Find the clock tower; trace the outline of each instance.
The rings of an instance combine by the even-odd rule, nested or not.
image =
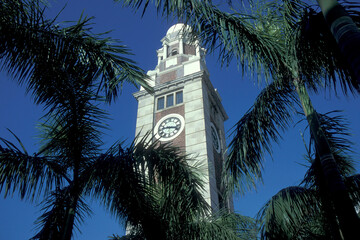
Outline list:
[[[134,95],[138,102],[136,129],[136,135],[143,137],[148,131],[152,131],[152,136],[163,142],[170,142],[184,150],[186,154],[190,154],[206,168],[204,197],[214,210],[224,207],[232,209],[232,199],[223,197],[221,181],[221,173],[225,155],[225,141],[224,122],[228,117],[221,103],[221,99],[217,91],[210,82],[209,75],[205,62],[205,49],[201,48],[197,42],[190,41],[189,34],[190,28],[183,24],[177,24],[169,28],[165,36],[161,41],[163,47],[157,50],[157,65],[155,69],[147,72],[151,79],[149,84],[154,87],[155,94],[151,95],[142,89]]]

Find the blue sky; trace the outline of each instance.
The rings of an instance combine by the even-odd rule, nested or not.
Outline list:
[[[94,33],[104,32],[112,30],[109,36],[120,40],[131,49],[134,54],[131,58],[137,62],[140,67],[147,71],[155,68],[157,61],[156,52],[161,46],[160,40],[175,22],[166,20],[156,16],[152,10],[142,18],[131,10],[122,8],[121,4],[116,4],[111,0],[98,1],[94,0],[79,0],[73,1],[60,0],[52,2],[47,14],[53,16],[68,3],[58,20],[77,20],[82,13],[88,16],[95,16],[93,28]],[[254,216],[263,204],[273,195],[285,187],[298,184],[304,175],[306,168],[301,165],[306,163],[303,157],[305,150],[301,135],[305,128],[305,124],[298,124],[284,134],[283,141],[278,145],[274,144],[274,152],[272,158],[268,156],[266,160],[264,175],[264,184],[259,184],[257,191],[251,191],[242,196],[238,195],[234,196],[235,208],[240,214]],[[36,152],[38,145],[36,123],[44,113],[41,106],[35,106],[30,94],[25,94],[25,86],[19,86],[4,73],[0,73],[0,111],[2,115],[0,119],[0,136],[13,141],[6,128],[11,129],[24,143],[29,153]],[[229,130],[244,114],[251,106],[259,92],[257,85],[250,79],[241,75],[234,62],[228,67],[220,68],[216,55],[208,55],[207,62],[211,81],[222,97],[224,107],[230,119],[225,123],[225,129]],[[20,201],[16,192],[13,197],[4,198],[2,191],[0,201],[0,239],[28,239],[35,234],[33,223],[40,214],[39,201],[31,203],[27,201]],[[108,122],[110,130],[105,132],[104,141],[107,146],[119,139],[131,141],[134,137],[137,106],[137,102],[131,94],[137,90],[129,84],[125,84],[121,96],[111,107],[106,107],[112,120]],[[353,135],[351,139],[355,144],[355,150],[360,142],[360,127],[359,98],[338,96],[331,92],[322,92],[317,96],[312,96],[315,108],[322,113],[337,109],[345,111],[345,115],[349,120]],[[104,239],[114,233],[122,234],[123,228],[119,221],[106,212],[98,203],[90,201],[93,213],[79,229],[83,232],[75,234],[75,239],[93,240]]]

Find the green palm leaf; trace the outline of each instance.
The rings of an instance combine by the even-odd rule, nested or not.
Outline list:
[[[265,152],[271,153],[271,142],[276,142],[281,138],[280,131],[284,131],[288,126],[291,120],[291,115],[290,110],[297,101],[290,86],[283,86],[273,83],[264,89],[257,98],[253,106],[234,127],[232,133],[232,140],[229,145],[230,152],[226,164],[226,168],[234,178],[234,183],[242,193],[247,188],[255,185],[257,179],[261,179],[264,153]]]
[[[186,224],[184,227],[186,232],[190,233],[189,237],[185,239],[197,239],[201,240],[212,239],[232,239],[236,240],[249,239],[256,239],[256,233],[257,235],[256,226],[254,220],[248,217],[242,216],[238,214],[226,212],[220,212],[211,217],[205,218],[198,218],[193,220],[188,226]]]
[[[345,177],[351,176],[355,172],[354,161],[352,158],[353,151],[352,149],[353,143],[347,138],[351,135],[345,118],[340,115],[334,115],[339,113],[339,111],[334,111],[324,114],[318,114],[320,123],[323,130],[327,138],[339,170],[342,176]],[[311,137],[309,151],[307,154],[307,159],[311,164],[306,174],[302,183],[303,184],[308,187],[314,187],[319,186],[318,179],[317,179],[322,173],[321,167],[318,159],[316,155],[316,151],[313,146],[313,140]]]
[[[359,90],[359,86],[352,72],[345,59],[342,55],[333,36],[332,35],[321,13],[318,13],[311,9],[307,9],[303,14],[297,25],[296,34],[296,38],[295,49],[300,68],[299,71],[302,79],[306,80],[315,89],[315,84],[320,85],[325,79],[325,85],[335,89],[338,82],[346,94],[348,88],[350,91]]]
[[[143,233],[148,238],[165,237],[166,229],[174,228],[179,223],[180,219],[184,220],[196,214],[204,214],[208,207],[201,194],[202,182],[200,178],[195,172],[196,168],[190,166],[185,157],[179,154],[179,150],[166,144],[160,146],[158,142],[150,144],[145,141],[147,137],[145,137],[136,144],[131,144],[129,148],[123,149],[120,145],[112,147],[107,153],[103,155],[91,164],[84,172],[83,177],[87,175],[89,180],[88,191],[95,196],[100,198],[113,214],[123,219],[136,228],[140,228]]]
[[[328,239],[336,239],[336,236],[340,237],[338,229],[340,229],[334,211],[334,206],[328,194],[324,189],[325,181],[318,156],[315,152],[311,138],[309,149],[306,158],[311,164],[301,184],[304,187],[291,187],[283,189],[277,194],[263,207],[258,216],[261,222],[261,231],[263,239],[291,239],[295,238]],[[355,206],[358,205],[359,194],[358,175],[350,176],[354,171],[354,163],[351,157],[351,143],[348,139],[349,133],[346,123],[341,115],[333,115],[339,112],[337,110],[326,114],[318,114],[321,126],[327,138],[340,172],[345,177],[345,182],[348,188],[349,193]]]
[[[180,21],[183,21],[192,28],[194,38],[201,40],[201,45],[207,48],[209,52],[218,51],[220,61],[224,64],[229,64],[234,57],[243,70],[248,67],[260,77],[260,73],[264,72],[267,79],[282,66],[281,61],[282,55],[285,51],[281,47],[278,34],[270,34],[257,27],[254,16],[249,15],[243,8],[243,12],[238,12],[233,9],[233,13],[227,13],[222,11],[211,3],[211,1],[197,1],[193,0],[181,1],[168,1],[156,0],[154,3],[158,13],[167,16],[176,15]],[[145,12],[148,6],[151,1],[128,1],[124,0],[124,5],[132,7],[136,9],[143,7],[143,12]]]
[[[320,208],[316,194],[314,191],[301,187],[290,187],[281,190],[267,202],[265,206],[259,211],[258,216],[261,226],[260,230],[262,239],[327,239],[321,235],[325,232],[323,222],[320,220],[324,217],[321,214]]]
[[[0,141],[5,145],[0,146],[0,191],[5,190],[5,197],[9,194],[19,190],[20,197],[33,199],[36,195],[38,196],[42,193],[47,194],[54,185],[58,187],[62,185],[64,179],[68,179],[66,171],[58,160],[59,159],[48,157],[40,156],[36,154],[32,156],[20,151],[14,144],[0,137]]]
[[[353,202],[355,207],[358,209],[359,208],[360,196],[360,174],[356,174],[345,178],[345,184],[346,184],[349,191],[350,196]]]
[[[155,201],[147,188],[146,178],[140,170],[135,158],[133,156],[133,148],[124,149],[119,145],[112,148],[105,154],[101,156],[91,163],[84,170],[81,178],[87,180],[86,188],[88,193],[100,199],[114,215],[120,219],[124,219],[136,227],[140,221],[142,223],[147,216],[153,216],[156,214],[153,209],[152,204]],[[159,221],[155,219],[154,225]]]
[[[84,217],[91,214],[91,210],[82,199],[77,200],[75,204],[75,209],[68,211],[74,205],[73,201],[79,197],[77,196],[73,196],[74,192],[72,191],[71,187],[66,187],[62,189],[58,189],[50,194],[42,203],[44,206],[42,210],[44,213],[37,219],[36,223],[39,231],[32,239],[63,239],[64,235],[66,231],[65,227],[69,225],[67,222],[70,214],[74,216],[75,220],[74,226],[79,230],[79,225],[84,221]]]
[[[41,151],[49,155],[60,155],[64,157],[73,158],[72,153],[74,152],[77,144],[78,148],[77,151],[84,157],[91,157],[97,154],[102,143],[101,138],[102,132],[107,126],[104,122],[108,119],[108,115],[95,104],[95,98],[91,93],[76,91],[76,88],[71,88],[65,93],[57,106],[53,107],[48,115],[42,118],[45,120],[40,124],[40,129],[42,133],[41,137],[43,145]]]
[[[127,48],[118,44],[120,42],[107,38],[103,38],[99,35],[90,34],[89,19],[80,19],[78,23],[69,27],[63,28],[44,18],[44,8],[39,0],[23,0],[11,1],[7,0],[0,3],[0,19],[1,27],[0,31],[1,39],[0,43],[1,67],[17,78],[22,84],[25,80],[29,89],[35,91],[36,102],[46,102],[51,95],[47,90],[50,83],[60,82],[74,71],[82,70],[84,78],[91,82],[97,81],[99,90],[105,93],[109,100],[116,97],[121,85],[125,80],[133,84],[140,84],[146,89],[151,90],[146,81],[146,74],[131,60],[125,57],[129,52]]]

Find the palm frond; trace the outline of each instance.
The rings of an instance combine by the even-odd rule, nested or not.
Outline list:
[[[301,239],[305,238],[312,239],[318,239],[324,231],[323,230],[324,225],[321,221],[322,218],[319,204],[314,191],[299,187],[290,187],[281,190],[267,202],[259,212],[257,217],[259,220],[261,225],[260,230],[262,239]]]
[[[142,137],[137,143],[134,150],[134,155],[145,169],[147,175],[151,184],[159,185],[159,188],[170,197],[165,200],[172,204],[170,204],[167,210],[171,212],[171,206],[176,207],[183,210],[182,215],[194,212],[198,215],[204,215],[209,209],[202,195],[203,187],[204,186],[202,166],[195,159],[191,159],[180,151],[180,149],[169,144],[161,144],[158,140],[151,143],[146,142],[146,138]],[[175,193],[172,195],[169,193]]]
[[[353,202],[356,209],[359,210],[360,206],[359,204],[360,200],[360,174],[356,174],[345,178],[345,183],[349,192],[351,198]]]
[[[29,91],[33,91],[37,102],[46,102],[52,93],[45,91],[50,84],[65,79],[70,79],[67,75],[79,70],[83,73],[83,77],[89,81],[98,83],[98,89],[107,95],[108,100],[114,99],[118,93],[121,84],[126,81],[136,85],[141,84],[145,89],[152,90],[147,83],[147,77],[143,70],[136,66],[134,62],[125,56],[130,54],[127,48],[111,38],[103,38],[99,35],[91,34],[88,24],[91,19],[80,19],[76,24],[62,29],[52,21],[44,18],[45,9],[42,5],[40,0],[8,0],[0,2],[0,21],[2,27],[0,31],[1,39],[0,44],[1,68],[6,70],[22,83],[26,82]]]
[[[261,234],[264,239],[290,239],[294,238],[329,239],[336,239],[340,236],[338,224],[334,209],[334,205],[331,201],[328,192],[324,191],[325,180],[319,158],[314,147],[311,139],[307,159],[311,164],[302,182],[303,187],[291,187],[282,190],[277,194],[263,207],[258,216],[261,222]],[[340,111],[334,111],[326,114],[318,114],[320,124],[328,141],[335,160],[342,175],[346,179],[346,183],[350,195],[353,201],[354,206],[358,206],[359,196],[359,192],[357,176],[347,177],[354,172],[353,162],[351,156],[351,143],[347,138],[349,134],[346,122],[342,116],[338,115],[332,116]]]
[[[267,152],[271,154],[271,141],[277,142],[281,138],[280,131],[284,131],[288,126],[291,120],[291,116],[290,109],[296,101],[293,90],[288,86],[280,86],[275,82],[264,89],[257,98],[253,106],[240,120],[233,128],[232,133],[232,139],[229,145],[230,152],[226,164],[226,170],[230,173],[237,188],[242,192],[247,188],[254,186],[257,180],[261,179],[264,153]]]
[[[280,15],[284,18],[285,26],[285,27],[290,29],[295,28],[297,24],[298,26],[300,16],[302,15],[304,11],[310,7],[309,3],[305,2],[301,0],[281,0],[280,3],[276,4],[277,3],[273,4],[279,6],[278,10]]]
[[[321,13],[309,8],[302,15],[301,19],[296,26],[295,35],[296,40],[294,45],[296,53],[296,57],[298,62],[300,76],[312,89],[316,90],[318,86],[336,89],[338,82],[341,87],[345,95],[349,89],[350,93],[360,89],[346,60],[341,53],[334,38],[331,33],[324,18]]]
[[[177,222],[177,228],[173,223],[173,227],[166,229],[166,239],[177,240],[190,240],[194,239],[201,240],[221,239],[238,240],[244,240],[257,239],[257,227],[254,219],[244,216],[226,211],[221,211],[211,216],[202,217],[198,216],[193,218],[189,221]],[[124,240],[128,239],[141,240],[146,239],[139,233],[133,233],[122,237],[115,235],[111,239],[119,239]]]
[[[68,180],[67,174],[61,163],[57,158],[43,157],[36,154],[32,156],[20,151],[14,144],[0,137],[0,141],[7,147],[0,146],[0,191],[5,190],[5,197],[10,194],[12,194],[17,190],[20,194],[20,198],[27,198],[32,200],[41,194],[49,192],[53,186],[61,186],[64,179]]]
[[[101,130],[106,128],[105,120],[107,120],[108,116],[106,112],[94,104],[95,98],[91,93],[76,91],[76,87],[74,87],[65,92],[62,99],[59,99],[57,106],[52,107],[51,111],[47,115],[43,117],[44,121],[40,125],[42,143],[43,145],[41,151],[49,155],[57,155],[63,157],[64,162],[68,162],[65,158],[74,158],[73,154],[77,147],[77,153],[84,157],[92,157],[97,154],[102,143],[101,137],[102,133]]]
[[[189,159],[181,154],[178,148],[157,142],[151,143],[147,142],[147,136],[134,142],[126,150],[120,145],[115,145],[89,165],[82,173],[81,179],[87,179],[87,192],[101,200],[113,214],[126,222],[148,239],[153,238],[166,239],[166,235],[180,227],[182,222],[187,222],[195,216],[205,216],[210,209],[202,195],[203,183],[195,165],[191,163]]]
[[[73,196],[74,192],[70,187],[66,187],[62,189],[57,189],[50,194],[42,203],[44,206],[42,210],[44,213],[37,219],[36,223],[38,226],[39,232],[31,239],[63,239],[66,229],[65,229],[69,224],[69,215],[74,215],[75,220],[74,226],[79,230],[78,226],[84,221],[84,217],[91,214],[91,210],[82,199],[77,196]]]
[[[256,6],[252,13],[257,20],[257,22],[266,20],[271,22],[270,26],[274,29],[274,24],[281,33],[281,43],[286,50],[284,57],[289,59],[282,59],[289,68],[289,61],[297,61],[299,78],[306,82],[308,87],[316,91],[320,88],[331,88],[335,89],[340,85],[345,95],[348,91],[353,92],[359,89],[358,83],[346,60],[342,55],[338,46],[322,14],[313,6],[303,1],[299,0],[289,1],[290,0],[276,1],[257,1]],[[360,15],[356,6],[356,4],[345,1],[345,5],[355,22],[359,24],[358,20]],[[285,71],[281,69],[277,74]]]
[[[188,224],[184,224],[182,230],[190,235],[182,234],[182,236],[189,236],[185,239],[191,240],[192,239],[206,240],[207,239],[231,239],[236,240],[249,239],[257,239],[257,231],[255,222],[253,219],[238,214],[226,212],[219,212],[210,217],[204,218],[197,218]]]
[[[89,163],[88,167],[83,170],[80,178],[86,183],[86,189],[87,193],[96,198],[100,199],[109,211],[120,219],[128,223],[133,227],[137,228],[138,226],[145,225],[141,228],[145,233],[157,230],[157,234],[153,236],[164,237],[159,235],[165,226],[161,227],[161,218],[155,204],[157,202],[152,193],[153,190],[148,186],[148,181],[137,163],[137,159],[133,156],[134,146],[124,149],[121,145],[114,145],[108,152],[95,159],[94,161]]]
[[[112,235],[114,236],[111,236],[107,239],[112,240],[144,240],[146,239],[142,236],[136,235],[130,235],[130,234],[120,237],[119,235],[115,234]]]
[[[348,122],[345,117],[339,114],[342,111],[332,111],[325,114],[318,114],[322,129],[323,129],[332,151],[336,161],[339,161],[338,166],[341,173],[343,177],[349,176],[355,173],[355,162],[352,157],[354,153],[353,148],[354,144],[349,140],[351,133]]]
[[[227,65],[234,59],[243,70],[248,67],[256,74],[259,81],[262,72],[267,79],[282,67],[282,55],[284,51],[279,41],[279,36],[274,31],[270,32],[263,31],[254,21],[261,22],[261,20],[257,19],[246,11],[239,12],[234,10],[230,13],[224,12],[212,4],[211,1],[197,1],[193,0],[181,1],[166,1],[156,0],[154,3],[159,14],[167,16],[175,15],[181,21],[183,21],[192,28],[192,34],[196,39],[200,39],[203,47],[207,48],[209,52],[214,52],[219,53],[219,59],[221,63]],[[128,1],[124,0],[124,5],[137,9],[143,7],[143,11],[147,10],[150,1]],[[263,19],[264,22],[269,19]]]
[[[347,123],[344,117],[340,115],[338,115],[339,111],[332,111],[325,114],[318,114],[321,127],[327,139],[333,155],[337,165],[340,172],[343,177],[347,177],[355,173],[354,161],[351,156],[353,152],[352,148],[353,144],[348,138],[350,134]],[[307,159],[311,164],[308,171],[306,173],[302,184],[308,187],[314,187],[320,184],[318,181],[324,181],[317,178],[323,174],[317,158],[316,151],[312,144],[312,140],[310,140],[310,151],[308,154]]]
[[[281,39],[277,33],[276,29],[269,29],[269,31],[265,31],[264,28],[269,19],[256,19],[248,14],[239,12],[229,13],[225,13],[214,7],[212,9],[204,7],[207,11],[202,15],[203,9],[197,9],[193,14],[194,18],[186,21],[191,25],[199,36],[204,46],[208,48],[210,52],[217,50],[219,53],[219,58],[222,63],[227,65],[234,59],[242,69],[244,73],[246,66],[251,72],[256,74],[259,81],[261,75],[268,79],[279,69],[282,68],[282,55],[284,50],[278,40]]]

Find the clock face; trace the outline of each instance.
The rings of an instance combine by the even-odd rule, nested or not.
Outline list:
[[[181,130],[181,122],[179,118],[175,117],[169,117],[167,118],[161,122],[158,128],[158,133],[160,137],[164,138],[168,138],[172,137]]]
[[[213,143],[213,145],[215,149],[219,154],[220,152],[220,142],[218,134],[214,125],[212,123],[211,126],[211,135]]]
[[[177,114],[170,114],[166,116],[159,120],[155,127],[154,132],[155,132],[155,136],[162,141],[167,141],[171,140],[175,138],[181,133],[184,128],[185,123],[184,119],[181,115]]]

